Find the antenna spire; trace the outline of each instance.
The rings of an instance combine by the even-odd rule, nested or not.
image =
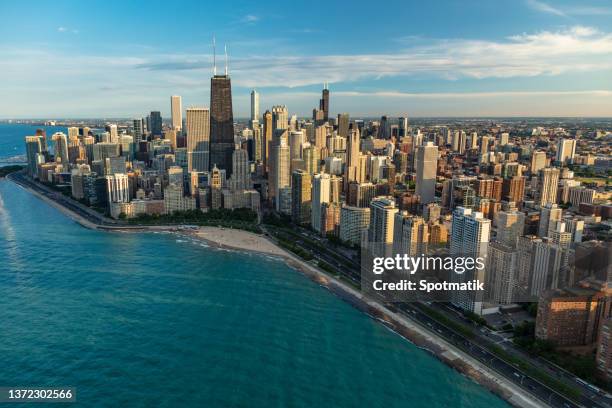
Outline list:
[[[228,60],[227,45],[225,44],[224,43],[225,60],[225,76],[228,76]]]
[[[216,65],[216,46],[215,35],[213,34],[212,44],[213,46],[213,75],[215,75],[217,74]]]

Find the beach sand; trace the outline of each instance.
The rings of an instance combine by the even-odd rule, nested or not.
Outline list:
[[[217,227],[206,227],[202,227],[192,232],[186,232],[191,236],[204,240],[214,246],[225,248],[258,252],[265,254],[285,257],[289,253],[272,243],[266,236],[242,230]]]

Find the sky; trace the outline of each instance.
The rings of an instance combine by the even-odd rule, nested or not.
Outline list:
[[[348,112],[353,116],[536,116],[612,116],[612,2],[608,0],[519,0],[343,1],[200,1],[30,1],[0,1],[0,118],[63,118],[140,117],[155,109],[169,117],[171,95],[182,95],[184,107],[209,105],[209,89],[212,70],[212,37],[216,38],[218,72],[224,71],[224,44],[228,50],[235,118],[248,116],[251,89],[258,89],[262,111],[276,104],[286,104],[290,112],[307,117],[318,104],[323,82],[329,82],[331,113]]]

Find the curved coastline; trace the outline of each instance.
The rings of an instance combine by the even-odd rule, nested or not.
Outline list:
[[[512,405],[518,407],[544,407],[549,406],[512,383],[497,373],[415,322],[394,312],[383,305],[365,296],[359,291],[339,280],[327,274],[314,265],[307,262],[278,246],[270,238],[245,231],[214,227],[200,227],[196,230],[181,228],[175,225],[163,226],[144,226],[98,225],[56,201],[9,175],[7,178],[61,212],[85,228],[111,232],[170,232],[206,242],[210,247],[230,250],[251,252],[276,257],[282,260],[290,267],[297,270],[307,277],[374,319],[423,350],[435,356],[447,365],[473,380]]]

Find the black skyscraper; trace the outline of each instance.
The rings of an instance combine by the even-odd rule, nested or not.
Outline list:
[[[232,169],[232,155],[234,148],[234,132],[232,102],[231,87],[231,81],[229,75],[214,75],[211,79],[210,123],[210,164],[211,168],[215,165],[220,169],[225,169],[227,178],[231,175]]]
[[[152,111],[150,114],[150,130],[152,135],[155,136],[161,136],[162,134],[162,120],[161,113],[158,111]]]
[[[320,100],[320,105],[319,109],[324,112],[324,116],[323,120],[328,122],[329,116],[329,91],[327,88],[327,83],[324,84],[324,88],[322,91],[322,97]]]

